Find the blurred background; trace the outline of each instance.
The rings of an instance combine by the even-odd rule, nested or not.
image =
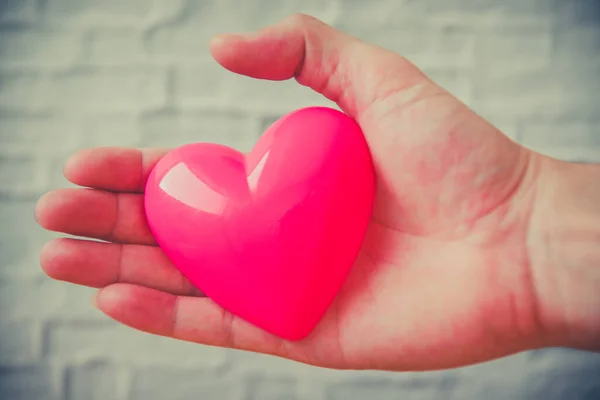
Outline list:
[[[254,30],[297,12],[308,13],[361,38],[399,52],[417,64],[433,78],[520,143],[555,157],[584,162],[600,162],[600,2],[593,0],[59,0],[0,0],[0,400],[51,400],[200,399],[238,400],[469,399],[600,399],[600,355],[559,349],[530,352],[482,365],[450,371],[419,374],[328,371],[264,356],[200,346],[156,337],[117,325],[91,306],[92,290],[51,281],[42,274],[38,260],[40,247],[51,235],[37,227],[32,216],[36,199],[46,190],[68,185],[60,172],[68,154],[82,147],[106,145],[170,147],[196,141],[213,141],[248,151],[265,127],[278,117],[301,106],[334,105],[293,82],[273,83],[240,77],[223,70],[210,58],[207,42],[214,33]]]

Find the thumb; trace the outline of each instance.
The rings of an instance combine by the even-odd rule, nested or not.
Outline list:
[[[211,42],[211,51],[215,59],[225,68],[233,72],[255,78],[271,80],[286,80],[294,77],[300,84],[309,87],[333,101],[350,116],[356,119],[376,101],[386,97],[391,94],[427,81],[425,75],[408,61],[397,54],[367,43],[337,30],[312,17],[301,14],[297,14],[278,23],[251,34],[228,34],[216,36]]]
[[[301,84],[309,87],[333,101],[347,114],[356,120],[362,128],[371,152],[379,181],[374,218],[401,231],[418,235],[447,231],[454,236],[450,227],[477,220],[508,201],[524,181],[529,167],[530,153],[515,143],[453,96],[430,80],[414,65],[398,54],[367,43],[337,30],[314,18],[299,14],[254,33],[242,35],[229,34],[217,36],[211,43],[211,51],[217,62],[230,71],[258,79],[279,80],[294,78]]]

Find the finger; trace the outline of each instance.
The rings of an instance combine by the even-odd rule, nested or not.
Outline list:
[[[54,190],[44,195],[38,202],[36,206],[36,219],[41,226],[49,230],[74,235],[120,243],[155,245],[155,241],[146,220],[144,211],[143,196],[139,194],[121,193],[115,193],[90,189],[69,189]]]
[[[401,56],[376,46],[368,44],[337,30],[314,18],[304,15],[295,15],[274,25],[248,35],[225,34],[215,37],[211,42],[211,51],[215,59],[225,68],[236,73],[260,79],[283,80],[295,77],[298,82],[313,89],[338,104],[340,108],[356,119],[360,119],[362,113],[377,101],[385,98],[397,91],[414,86],[427,80],[421,71]],[[404,100],[411,101],[411,96],[407,96]]]
[[[129,283],[180,295],[201,295],[200,291],[192,286],[190,282],[175,268],[162,251],[158,247],[150,246],[106,243],[65,238],[50,241],[43,247],[40,258],[41,266],[45,273],[52,278],[77,284],[98,288],[104,287],[116,283]]]
[[[64,169],[65,177],[71,182],[77,185],[118,192],[135,192],[140,193],[144,191],[144,187],[151,170],[154,166],[166,153],[167,149],[143,149],[112,147],[102,147],[82,150],[72,155],[66,163]]]
[[[208,345],[251,351],[287,357],[286,346],[282,345],[282,340],[234,316],[217,305],[209,298],[177,296],[151,289],[127,284],[115,284],[100,290],[96,297],[96,304],[98,308],[112,318],[128,326],[145,332]]]

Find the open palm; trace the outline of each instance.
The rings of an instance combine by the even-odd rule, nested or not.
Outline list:
[[[418,370],[454,367],[491,359],[535,346],[536,312],[525,243],[532,200],[531,192],[536,156],[511,141],[434,83],[401,56],[351,38],[310,17],[295,16],[247,38],[230,35],[217,38],[212,45],[213,55],[226,69],[256,78],[278,80],[294,78],[332,100],[360,123],[372,153],[377,175],[377,195],[371,223],[356,265],[328,312],[310,336],[299,342],[285,342],[226,312],[191,286],[157,247],[144,218],[142,190],[150,170],[167,150],[157,149],[98,148],[79,152],[68,161],[64,171],[69,181],[88,188],[55,190],[41,198],[36,213],[39,224],[48,229],[105,241],[62,239],[50,242],[42,251],[41,265],[52,278],[100,288],[96,305],[112,318],[139,330],[195,342],[267,353],[325,367]]]

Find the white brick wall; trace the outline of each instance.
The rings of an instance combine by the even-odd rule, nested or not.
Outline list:
[[[600,359],[597,355],[558,350],[527,353],[484,365],[455,371],[418,374],[324,371],[274,358],[207,347],[163,339],[116,325],[91,306],[91,290],[50,281],[40,271],[37,257],[42,243],[53,235],[42,231],[33,221],[33,204],[42,191],[67,184],[61,176],[61,165],[72,150],[96,145],[174,146],[193,141],[213,141],[249,150],[266,125],[281,114],[306,105],[333,105],[298,84],[255,81],[228,73],[209,58],[207,42],[214,33],[257,29],[297,11],[311,14],[364,39],[404,54],[455,94],[522,144],[558,157],[584,161],[600,161],[600,2],[591,0],[54,0],[0,0],[0,224],[0,399],[19,400],[121,400],[186,399],[253,400],[298,399],[327,400],[350,399],[585,399],[600,398]]]

